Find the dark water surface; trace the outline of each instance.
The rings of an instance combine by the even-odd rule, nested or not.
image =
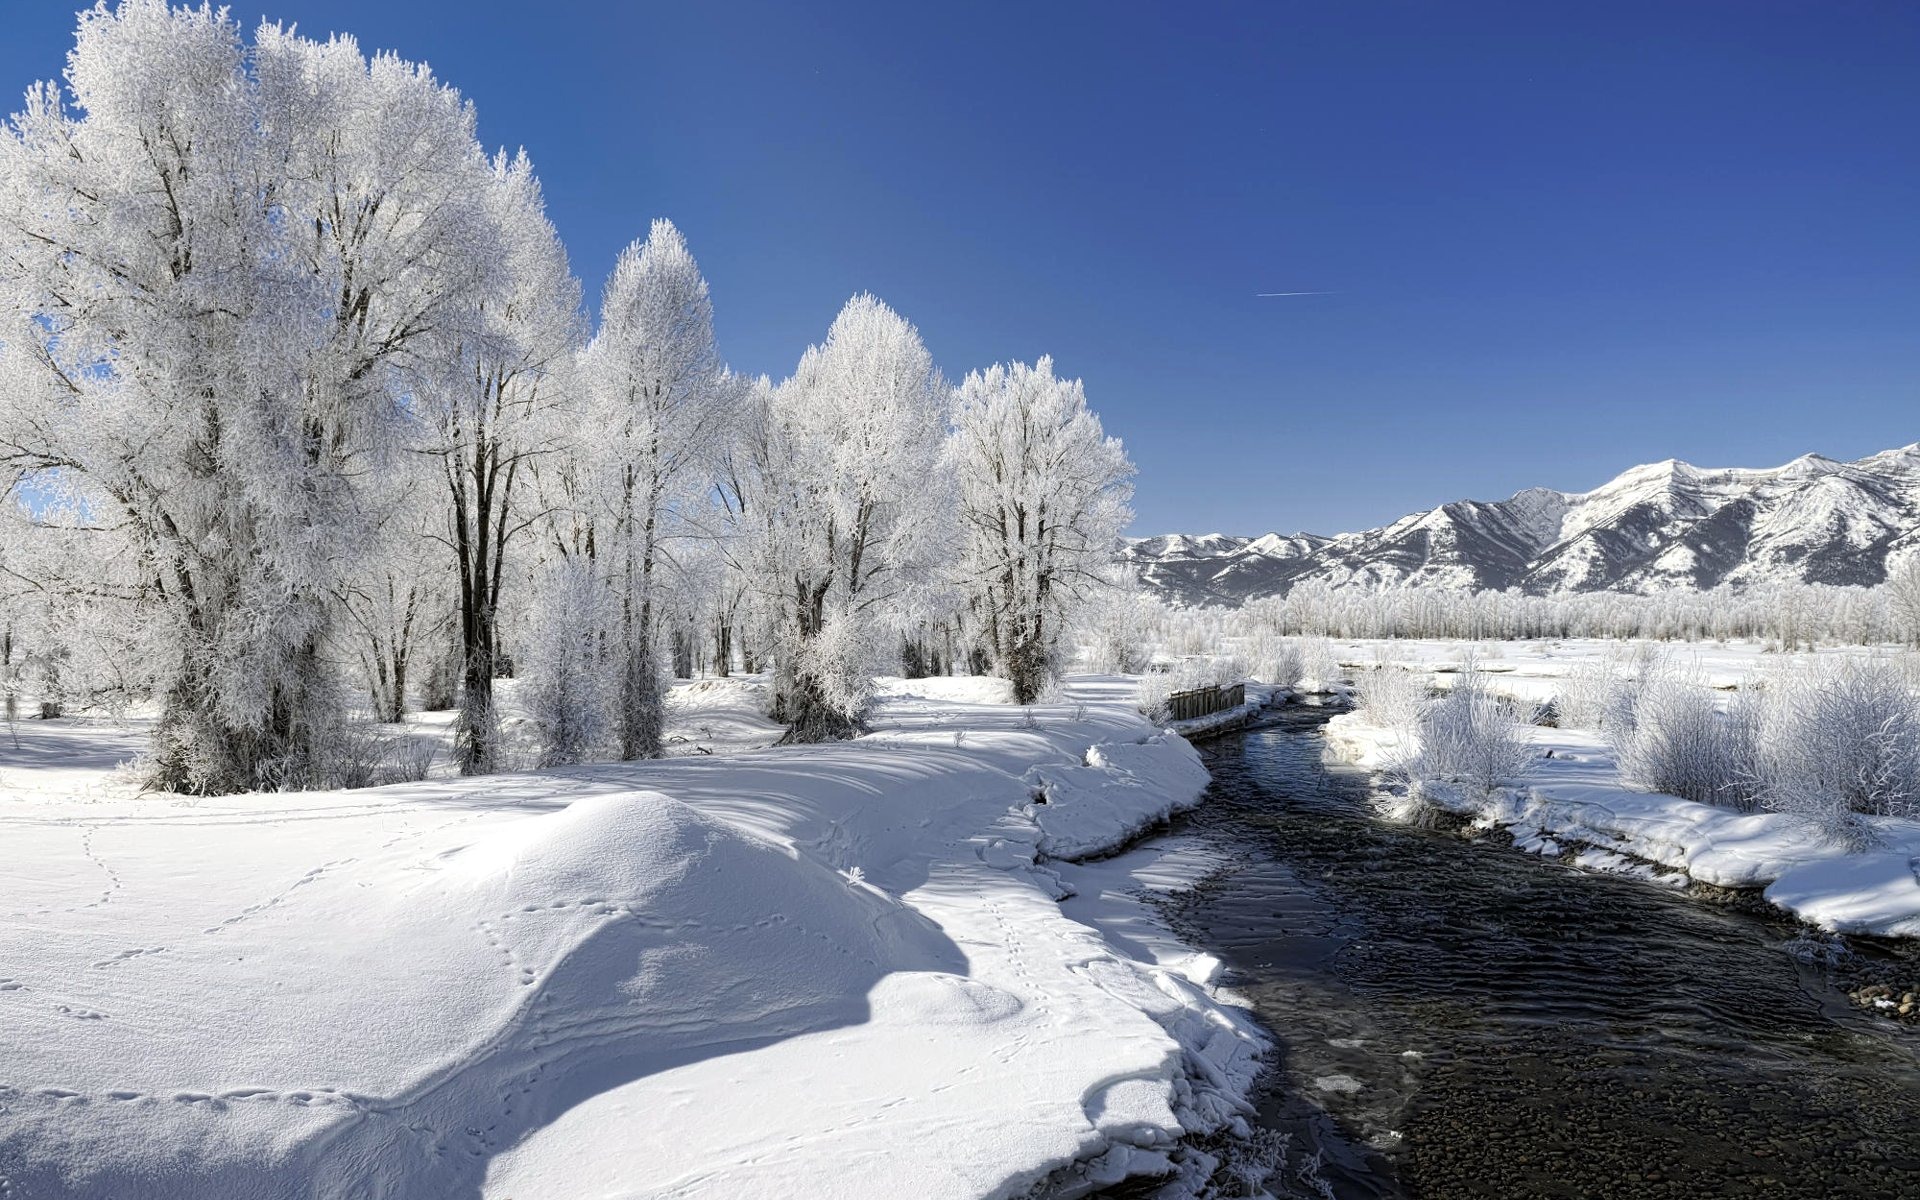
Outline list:
[[[1225,851],[1232,865],[1170,906],[1180,932],[1229,964],[1229,980],[1282,1042],[1275,1092],[1261,1123],[1326,1156],[1322,1174],[1339,1197],[1920,1197],[1920,1038],[1854,1009],[1811,949],[1827,945],[1791,922],[1616,876],[1591,873],[1515,851],[1503,839],[1390,823],[1373,814],[1366,776],[1322,767],[1318,728],[1328,714],[1303,709],[1279,726],[1224,739],[1205,749],[1214,781],[1208,802],[1175,826]]]

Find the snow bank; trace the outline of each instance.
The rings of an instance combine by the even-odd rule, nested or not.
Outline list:
[[[1110,849],[1175,812],[1197,803],[1209,777],[1193,747],[1175,733],[1158,733],[1136,742],[1100,742],[1088,747],[1081,765],[1042,764],[1031,768],[1024,777],[1035,797],[1023,812],[1037,831],[1036,849],[1047,857],[1070,859],[1086,857]]]
[[[773,746],[785,735],[785,727],[764,716],[770,702],[770,690],[764,676],[737,676],[674,682],[666,698],[668,729],[666,752],[670,756],[705,754],[732,754]]]
[[[1697,881],[1727,888],[1763,888],[1767,900],[1822,928],[1841,933],[1920,937],[1920,822],[1871,818],[1881,844],[1871,851],[1851,853],[1793,813],[1746,813],[1622,786],[1610,752],[1599,736],[1580,730],[1527,727],[1526,734],[1539,755],[1521,791],[1506,790],[1484,799],[1428,784],[1426,799],[1510,829],[1521,848],[1556,854],[1572,842],[1638,860],[1634,865],[1599,856],[1580,864],[1611,870],[1649,862],[1679,874],[1659,874],[1661,882]],[[1338,715],[1325,728],[1328,758],[1378,771],[1405,760],[1413,735],[1372,726],[1357,712]]]
[[[990,676],[934,676],[913,678],[882,676],[875,679],[875,690],[878,695],[969,704],[987,704],[1010,705],[1015,702],[1011,683],[1006,679]]]
[[[1207,778],[1190,746],[1146,726],[1115,687],[1091,683],[1040,710],[897,695],[880,706],[873,733],[852,743],[329,793],[185,799],[71,798],[31,789],[0,792],[8,855],[0,871],[0,1006],[10,1045],[0,1068],[0,1190],[24,1196],[496,1196],[1009,1196],[1047,1178],[1069,1189],[1122,1174],[1197,1170],[1179,1139],[1237,1121],[1261,1042],[1185,961],[1062,913],[1062,858],[1103,853],[1198,796]]]

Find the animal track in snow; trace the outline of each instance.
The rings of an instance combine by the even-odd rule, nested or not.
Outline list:
[[[80,906],[80,910],[103,906],[108,903],[122,886],[122,881],[115,871],[93,850],[94,829],[90,827],[83,831],[81,841],[83,854],[101,870],[108,880],[108,886],[97,899],[85,905]]]
[[[77,1020],[106,1020],[109,1014],[95,1010],[63,1004],[55,1004],[54,1010]]]
[[[346,857],[321,864],[306,873],[286,888],[265,900],[246,907],[237,914],[203,930],[207,935],[217,934],[232,926],[247,920],[284,902],[298,889],[317,880],[332,870],[356,861],[355,857]]]
[[[81,853],[106,876],[106,886],[97,898],[89,902],[57,909],[52,907],[17,911],[7,914],[11,918],[75,913],[102,906],[108,903],[122,886],[122,880],[93,849],[92,843],[95,830],[90,826],[83,826],[80,831]]]
[[[94,962],[90,965],[95,968],[109,967],[134,958],[167,952],[168,947],[162,946],[127,949],[109,958]]]

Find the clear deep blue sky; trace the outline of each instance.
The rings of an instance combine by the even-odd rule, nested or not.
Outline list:
[[[499,3],[487,0],[248,0],[233,7],[244,25],[266,15],[425,61],[477,103],[484,140],[531,151],[557,224],[592,297],[620,248],[663,214],[683,227],[712,285],[723,352],[738,369],[782,375],[853,291],[871,289],[915,321],[946,372],[1051,352],[1062,372],[1085,377],[1090,399],[1139,464],[1136,532],[1358,529],[1450,498],[1497,498],[1526,485],[1589,488],[1630,464],[1673,456],[1708,465],[1771,465],[1810,450],[1847,458],[1920,439],[1920,5],[1909,3],[1270,2],[1237,6],[1125,3]],[[74,0],[0,0],[0,86],[11,96],[63,67]]]

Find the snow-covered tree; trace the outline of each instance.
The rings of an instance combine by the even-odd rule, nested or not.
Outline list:
[[[847,302],[822,344],[808,348],[793,376],[776,388],[759,390],[762,407],[749,419],[748,456],[752,459],[746,561],[771,633],[777,666],[774,715],[789,724],[792,740],[811,741],[846,736],[856,728],[874,669],[937,592],[954,503],[942,452],[948,392],[914,326],[877,299],[863,293]]]
[[[470,109],[425,70],[386,55],[367,60],[349,38],[320,43],[265,25],[249,47],[223,9],[172,9],[160,0],[128,0],[83,12],[66,76],[70,92],[42,83],[0,134],[0,453],[12,483],[38,487],[44,501],[128,547],[140,570],[129,616],[168,649],[152,680],[164,706],[153,749],[155,782],[167,788],[225,792],[292,777],[308,767],[337,706],[321,654],[334,590],[363,521],[357,480],[369,456],[396,436],[409,380],[430,338],[463,321],[469,295],[488,286],[498,254],[476,182],[484,178]]]
[[[715,496],[720,505],[712,543],[718,559],[717,582],[712,599],[716,658],[730,665],[736,650],[743,670],[755,671],[767,655],[772,641],[774,588],[759,581],[759,574],[772,569],[775,507],[768,501],[772,490],[762,488],[763,479],[770,480],[777,466],[771,428],[774,385],[767,377],[748,377],[729,374],[726,381],[735,389],[730,404],[733,415],[718,455]]]
[[[708,288],[680,232],[667,220],[657,220],[645,241],[633,243],[620,256],[605,289],[598,332],[583,355],[581,376],[592,398],[596,488],[591,500],[598,553],[605,558],[619,606],[619,749],[622,758],[656,757],[662,750],[664,711],[660,664],[664,574],[672,565],[671,542],[697,531],[707,508],[737,389],[725,379],[714,344]]]
[[[1094,592],[1092,602],[1080,613],[1078,635],[1083,642],[1085,668],[1097,673],[1136,674],[1146,671],[1153,657],[1155,626],[1161,615],[1161,607],[1141,584],[1135,573],[1124,566],[1110,565],[1103,574],[1104,586]]]
[[[453,551],[457,619],[462,662],[456,758],[465,774],[492,770],[497,760],[498,736],[492,686],[500,661],[500,632],[511,548],[543,518],[531,486],[535,462],[571,450],[576,434],[571,415],[558,408],[570,395],[573,359],[582,335],[579,285],[570,273],[564,249],[545,212],[538,182],[525,155],[495,158],[478,183],[495,242],[502,278],[474,295],[474,323],[454,326],[437,342],[442,359],[414,396],[424,435],[419,449],[440,461],[446,522],[439,536]]]
[[[1891,570],[1882,588],[1885,595],[1889,616],[1899,639],[1911,647],[1920,648],[1920,553],[1913,553]]]
[[[1017,703],[1032,703],[1059,668],[1059,649],[1078,605],[1099,585],[1129,513],[1132,468],[1119,441],[1104,435],[1099,418],[1087,408],[1081,381],[1055,378],[1050,357],[1033,366],[1016,363],[969,374],[957,390],[949,450],[958,485],[961,534],[960,574],[998,670],[1011,681]]]
[[[357,669],[378,722],[399,722],[407,711],[410,684],[416,680],[416,666],[436,654],[452,632],[452,563],[430,540],[440,524],[435,506],[440,480],[423,470],[418,455],[393,456],[377,473],[378,513],[351,568],[335,590],[340,614],[337,634]]]
[[[583,762],[608,748],[614,728],[615,692],[603,659],[606,638],[617,631],[610,592],[591,558],[569,555],[549,564],[536,584],[522,693],[528,716],[540,739],[541,766]]]

